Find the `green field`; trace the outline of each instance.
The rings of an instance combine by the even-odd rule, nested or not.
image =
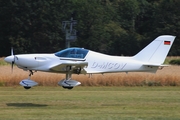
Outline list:
[[[180,120],[180,87],[80,87],[75,88],[71,90],[66,90],[60,87],[35,87],[29,90],[26,90],[21,87],[0,87],[0,120],[93,120],[91,119],[98,120]]]

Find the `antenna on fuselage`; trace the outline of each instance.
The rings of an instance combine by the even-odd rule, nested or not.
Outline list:
[[[77,24],[77,21],[75,20],[73,20],[74,13],[72,13],[71,16],[71,20],[69,21],[63,21],[62,24],[62,31],[65,32],[66,36],[66,48],[69,48],[70,46],[70,42],[74,42],[77,38],[77,33],[76,29],[72,28]]]

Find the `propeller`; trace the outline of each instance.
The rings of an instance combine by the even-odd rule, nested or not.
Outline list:
[[[4,58],[4,59],[6,62],[11,64],[11,67],[13,73],[13,69],[14,63],[15,65],[18,61],[18,56],[14,55],[13,48],[11,48],[11,55]]]
[[[13,50],[13,46],[11,49],[11,55],[14,55]]]
[[[14,58],[11,64],[11,69],[13,73],[13,66],[15,62],[15,56],[13,52],[13,48],[11,48],[11,56],[14,56]]]

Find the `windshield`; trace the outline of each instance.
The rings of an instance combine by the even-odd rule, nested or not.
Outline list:
[[[87,49],[79,48],[68,48],[66,49],[55,53],[56,56],[59,57],[74,58],[81,58],[81,59],[85,58],[86,54],[87,56],[88,50]]]

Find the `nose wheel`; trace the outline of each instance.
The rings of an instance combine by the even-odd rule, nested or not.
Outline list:
[[[34,72],[37,72],[35,71],[29,70],[29,75],[28,79],[25,79],[20,82],[20,86],[21,84],[25,89],[29,89],[34,86],[38,85],[38,83],[32,80],[30,80],[31,74],[32,76]]]

